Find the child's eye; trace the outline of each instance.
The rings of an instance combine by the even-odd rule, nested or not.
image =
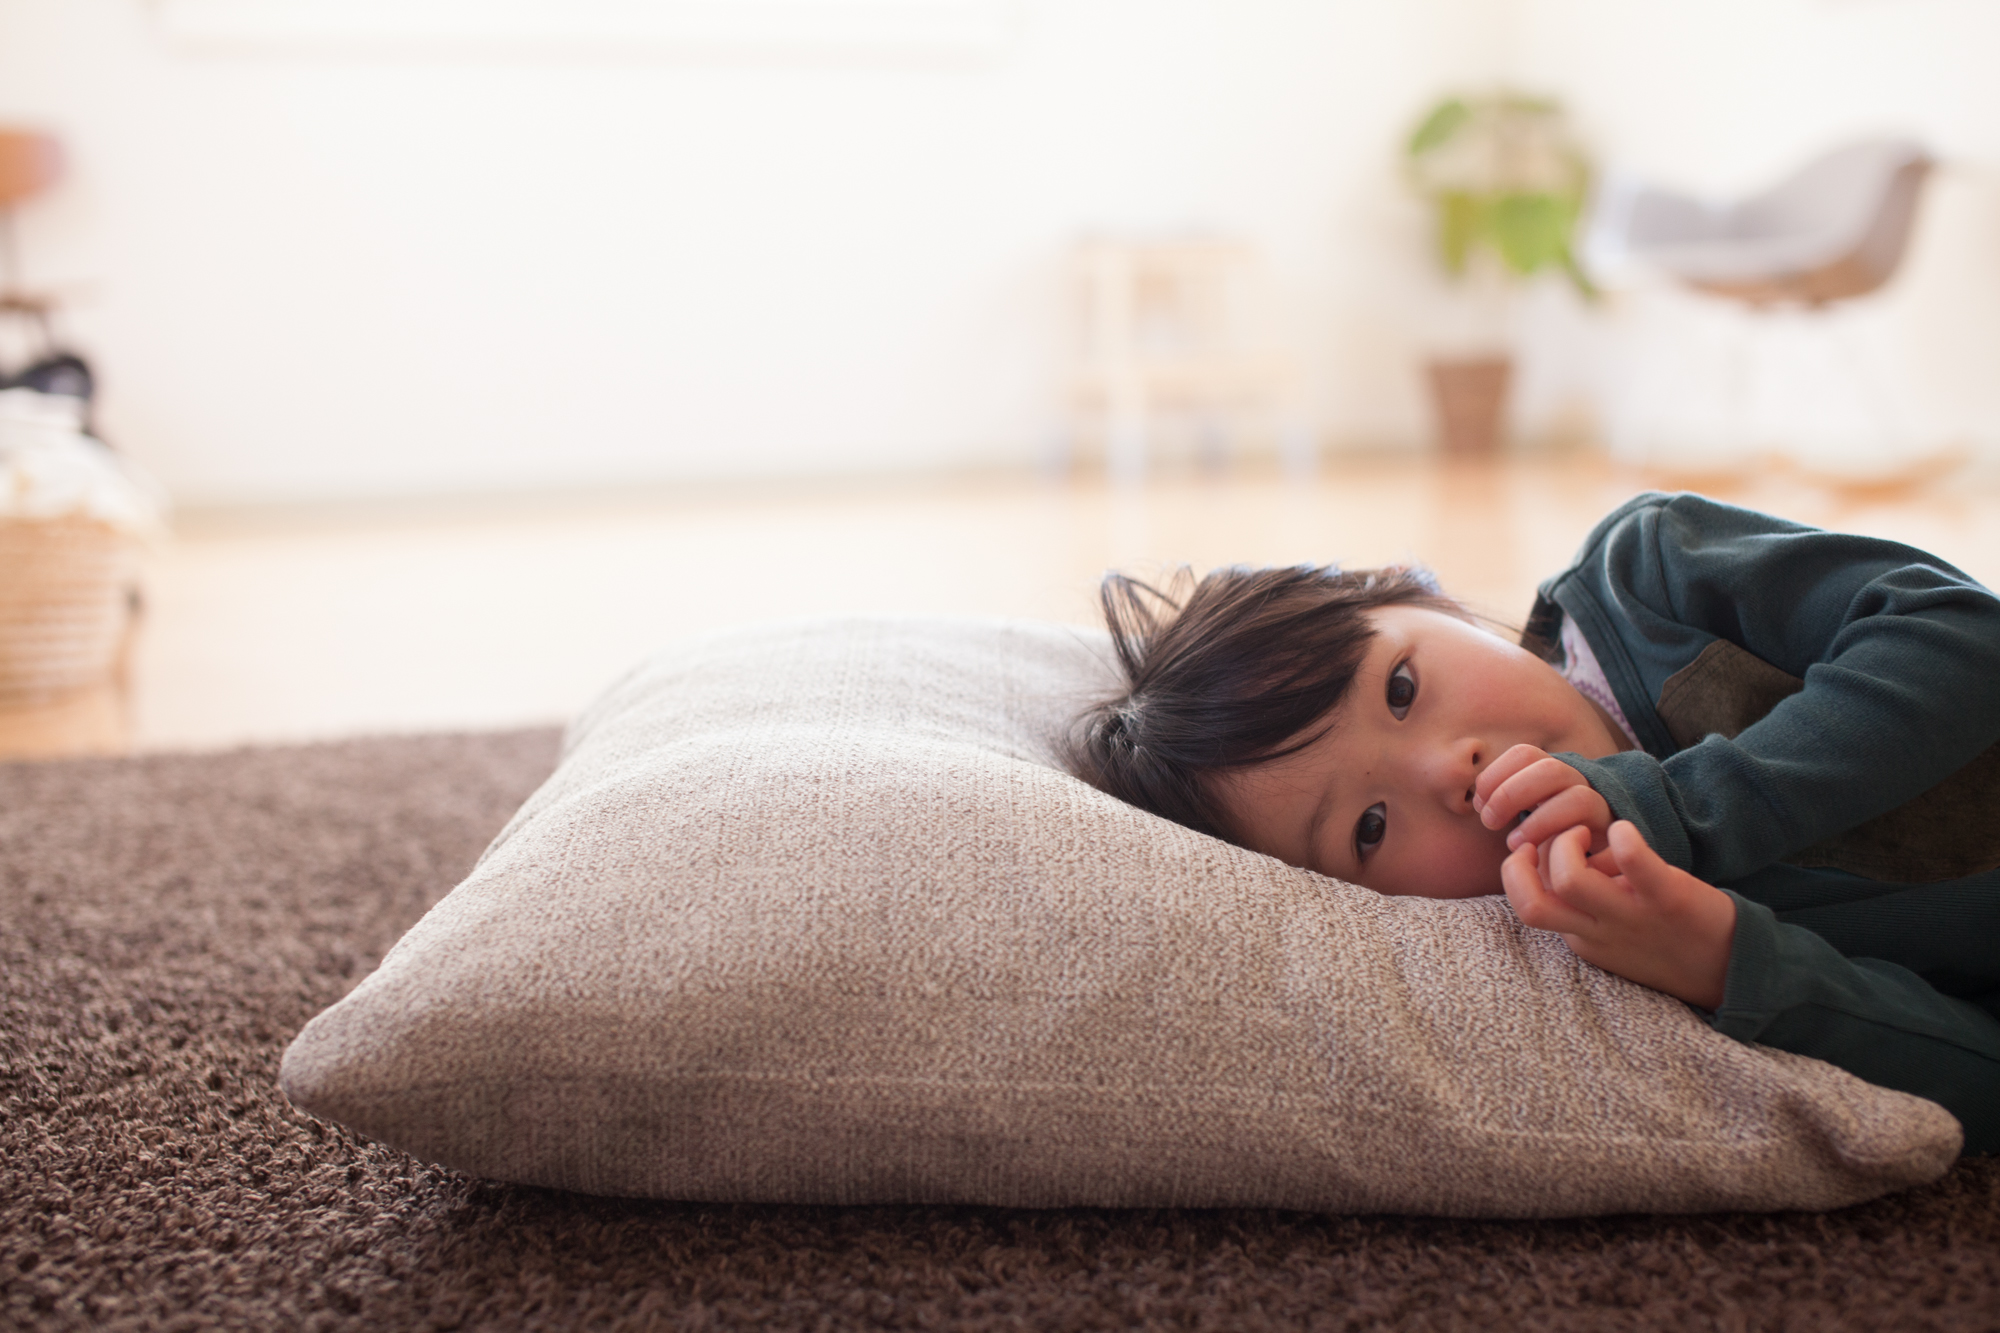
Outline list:
[[[1366,810],[1357,822],[1355,829],[1355,845],[1358,858],[1364,859],[1379,846],[1386,836],[1386,804],[1379,802]]]
[[[1388,706],[1393,716],[1399,721],[1405,719],[1417,693],[1417,683],[1414,675],[1407,662],[1397,665],[1387,683],[1386,691]]]

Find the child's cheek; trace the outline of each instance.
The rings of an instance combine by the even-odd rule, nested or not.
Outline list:
[[[1509,853],[1503,833],[1476,827],[1463,827],[1463,821],[1416,842],[1412,857],[1396,868],[1394,888],[1383,888],[1384,892],[1442,899],[1461,899],[1502,893],[1501,867]]]

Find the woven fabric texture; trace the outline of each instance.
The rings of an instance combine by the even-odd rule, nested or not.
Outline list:
[[[105,683],[117,672],[133,614],[130,599],[138,581],[140,542],[106,523],[81,518],[19,519],[0,516],[0,707],[15,707],[56,698]]]
[[[426,1159],[489,1178],[608,1194],[719,1201],[1254,1206],[1497,1217],[1836,1206],[1937,1177],[1957,1153],[1957,1122],[1932,1103],[1868,1086],[1827,1065],[1730,1042],[1676,1002],[1581,964],[1556,938],[1519,926],[1501,898],[1459,902],[1383,898],[1177,828],[1097,793],[1054,767],[1051,738],[1084,698],[1107,685],[1104,640],[1081,630],[1023,623],[922,620],[819,622],[732,632],[670,650],[616,686],[573,726],[561,767],[500,834],[470,876],[405,936],[371,977],[305,1028],[284,1057],[282,1084],[296,1105]]]

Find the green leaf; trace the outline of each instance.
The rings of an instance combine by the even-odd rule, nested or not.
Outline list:
[[[1596,301],[1602,294],[1579,264],[1566,243],[1558,261],[1580,295],[1589,301]]]
[[[1506,112],[1522,115],[1557,117],[1563,114],[1560,101],[1550,97],[1520,93],[1502,93],[1493,99],[1494,104]]]
[[[1449,141],[1472,115],[1470,107],[1461,99],[1454,97],[1439,103],[1427,116],[1411,136],[1407,150],[1409,156],[1414,159],[1427,153]]]
[[[1484,211],[1475,195],[1462,191],[1451,191],[1437,195],[1440,255],[1447,271],[1454,276],[1464,273],[1469,252],[1482,229]]]
[[[1488,216],[1488,224],[1493,242],[1508,266],[1518,274],[1527,275],[1558,261],[1567,248],[1569,220],[1562,201],[1547,193],[1508,193],[1493,199]]]

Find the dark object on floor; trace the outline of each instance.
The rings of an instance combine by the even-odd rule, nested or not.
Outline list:
[[[1965,1161],[1937,1185],[1835,1213],[1501,1223],[1262,1212],[753,1207],[620,1201],[473,1181],[362,1141],[292,1110],[275,1089],[278,1058],[297,1027],[356,982],[429,904],[448,890],[555,761],[553,732],[407,738],[221,754],[0,766],[0,1327],[33,1329],[730,1328],[1703,1328],[1993,1329],[2000,1304],[2000,1160]]]
[[[80,405],[80,420],[83,433],[106,447],[111,447],[95,433],[94,416],[96,381],[89,364],[80,355],[55,348],[44,319],[42,327],[42,340],[47,350],[44,355],[11,376],[0,374],[0,389],[27,389],[43,394],[76,399]]]
[[[31,389],[40,393],[78,398],[87,405],[92,401],[95,391],[94,376],[87,362],[74,353],[57,351],[44,356],[1,383],[0,387]]]

